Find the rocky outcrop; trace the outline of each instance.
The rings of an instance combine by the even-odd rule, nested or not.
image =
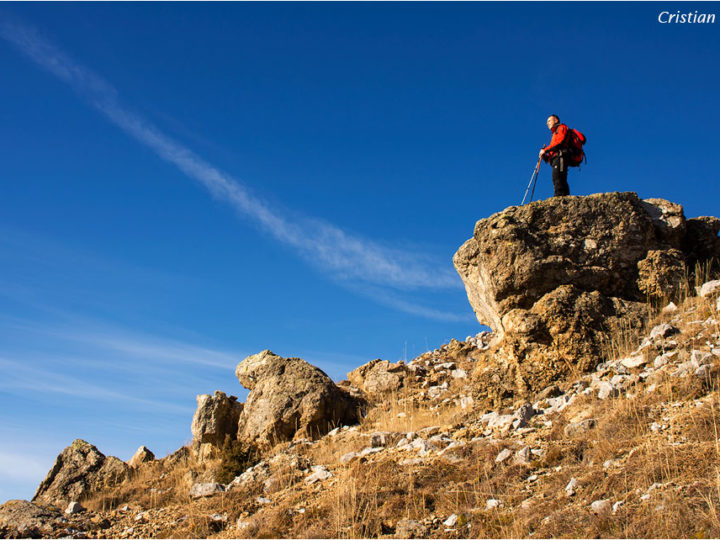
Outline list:
[[[128,465],[133,468],[138,468],[141,464],[154,461],[155,457],[153,453],[145,446],[140,446],[131,459],[128,461]]]
[[[407,374],[407,367],[401,363],[394,364],[386,360],[376,359],[363,365],[348,373],[348,380],[354,385],[369,394],[382,394],[399,390],[404,385]]]
[[[118,484],[125,479],[129,470],[128,465],[121,460],[111,456],[106,457],[94,446],[78,438],[60,453],[45,479],[41,482],[32,500],[34,502],[50,504],[63,507],[72,501],[79,501],[102,488]]]
[[[685,219],[681,206],[661,199],[640,200],[635,193],[609,193],[580,197],[560,197],[508,209],[477,222],[472,238],[465,242],[454,256],[454,264],[464,282],[469,300],[480,322],[491,327],[496,334],[507,365],[499,370],[484,370],[482,382],[522,392],[542,388],[571,371],[586,371],[601,361],[619,327],[640,325],[643,306],[648,297],[674,297],[686,279],[686,269],[699,260],[720,255],[715,218]]]
[[[239,418],[237,437],[242,443],[263,447],[298,437],[316,438],[338,425],[358,423],[361,403],[339,387],[322,371],[299,358],[284,358],[266,350],[248,357],[238,364],[235,373],[241,384],[251,390]]]
[[[217,447],[222,446],[226,437],[236,438],[239,418],[244,406],[237,402],[237,397],[233,396],[228,397],[225,393],[216,390],[213,395],[205,394],[197,396],[197,408],[193,418],[191,429],[194,443],[204,444],[209,443]]]

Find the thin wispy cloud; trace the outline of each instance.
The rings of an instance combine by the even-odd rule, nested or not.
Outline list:
[[[371,240],[349,233],[334,225],[315,218],[298,218],[293,221],[251,192],[248,187],[203,159],[188,148],[163,133],[154,125],[121,103],[117,90],[102,78],[77,62],[43,37],[34,29],[14,21],[0,22],[0,35],[38,65],[72,87],[111,122],[191,178],[199,182],[216,198],[230,204],[242,215],[248,218],[280,242],[291,247],[303,258],[338,280],[359,282],[402,290],[425,289],[457,289],[463,286],[452,265],[433,262],[413,251],[389,248]],[[383,304],[414,314],[439,319],[454,320],[453,315],[401,301]]]

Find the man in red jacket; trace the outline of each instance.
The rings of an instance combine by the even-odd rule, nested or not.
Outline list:
[[[549,163],[552,167],[552,177],[554,188],[554,196],[565,196],[570,194],[567,179],[567,163],[564,154],[567,154],[566,138],[568,133],[568,127],[561,123],[558,115],[550,115],[546,122],[553,135],[549,144],[541,149],[539,155],[543,160]]]

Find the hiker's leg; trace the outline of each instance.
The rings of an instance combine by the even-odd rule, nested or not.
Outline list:
[[[556,156],[552,162],[552,177],[554,188],[554,196],[566,196],[570,194],[567,179],[567,166],[561,156]]]

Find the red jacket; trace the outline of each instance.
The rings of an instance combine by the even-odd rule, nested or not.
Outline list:
[[[553,134],[550,143],[545,148],[545,152],[543,155],[543,160],[548,161],[557,155],[557,151],[564,142],[568,132],[568,127],[561,123],[555,125],[552,129]]]

